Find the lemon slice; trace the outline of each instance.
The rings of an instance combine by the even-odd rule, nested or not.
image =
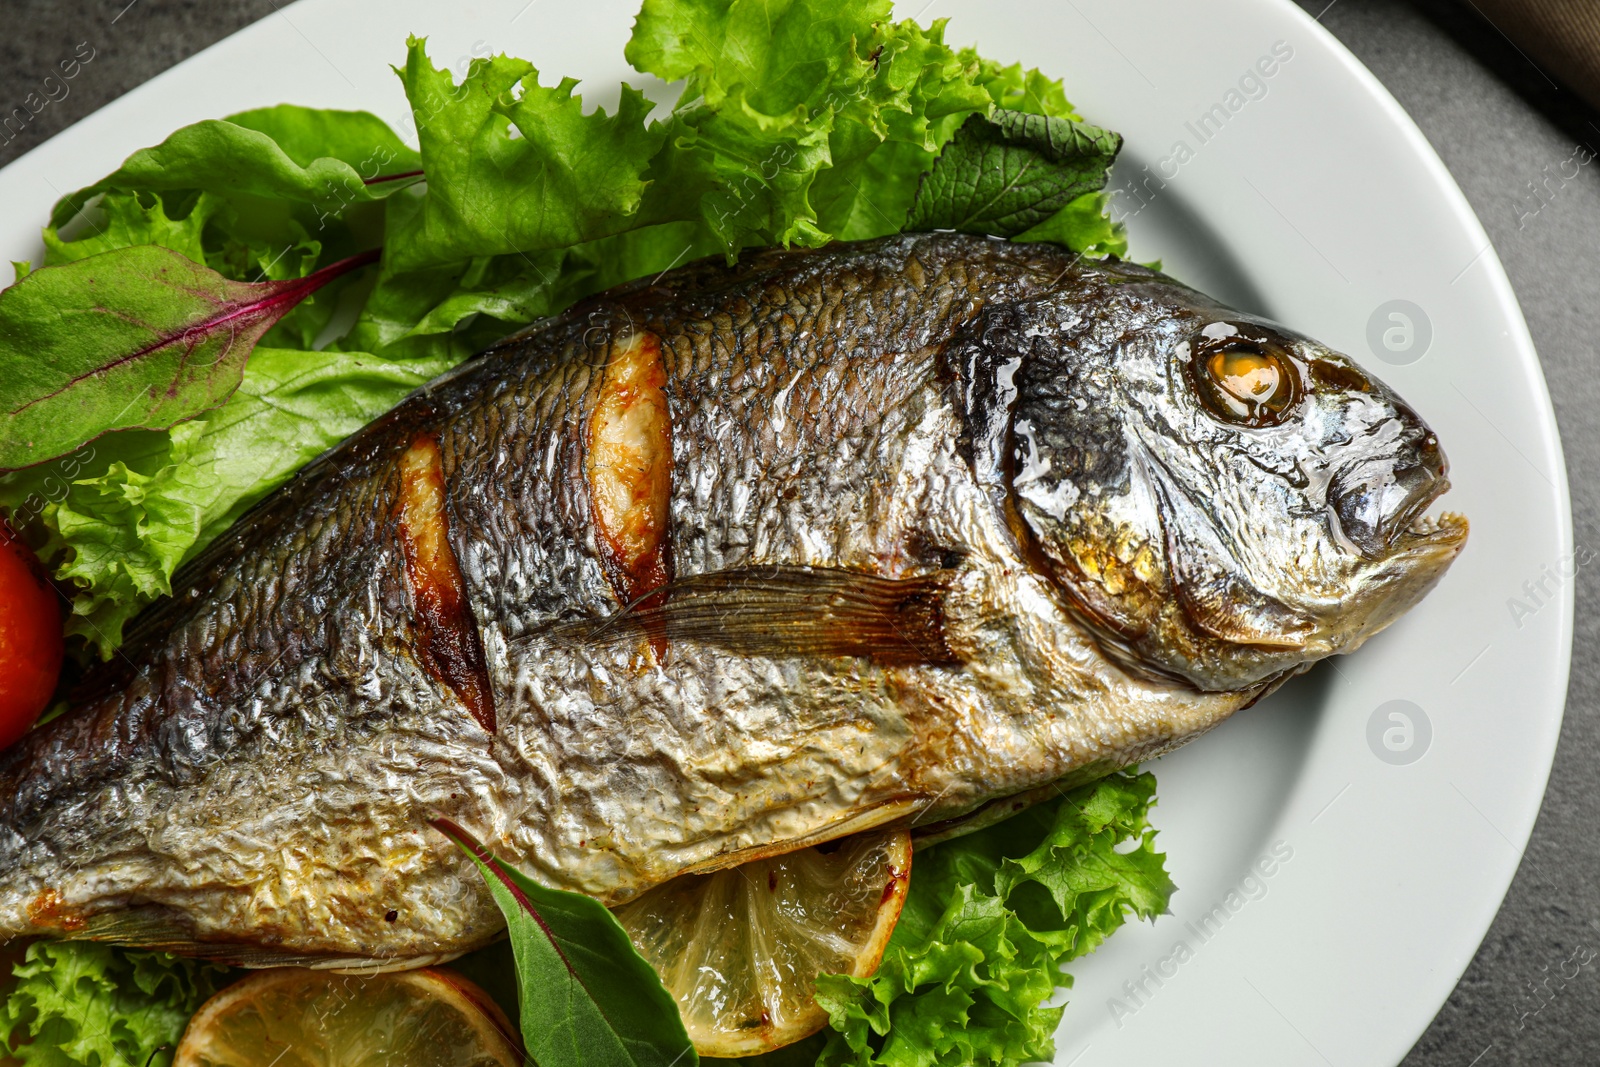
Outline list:
[[[410,1067],[521,1067],[524,1061],[505,1017],[482,990],[457,974],[428,970],[368,976],[342,975],[296,968],[259,972],[215,994],[192,1018],[176,1051],[172,1067],[377,1067],[402,1063]]]
[[[679,1005],[689,1037],[702,1056],[729,1057],[764,1053],[812,1034],[826,1024],[826,1013],[814,1000],[816,976],[825,972],[867,977],[875,972],[901,910],[909,882],[912,843],[908,831],[875,830],[834,842],[703,875],[688,875],[672,880],[614,910],[642,956],[652,964]]]

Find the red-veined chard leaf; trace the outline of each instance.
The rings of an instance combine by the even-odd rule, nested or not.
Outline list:
[[[472,857],[505,917],[516,965],[523,1040],[530,1058],[542,1067],[695,1067],[699,1061],[685,1031],[678,1008],[653,969],[636,951],[623,928],[603,905],[588,896],[546,888],[500,861],[468,832],[446,818],[431,823]]]
[[[0,364],[9,371],[0,410],[0,470],[22,468],[60,456],[111,430],[132,428],[165,429],[224,402],[238,386],[250,353],[265,332],[299,302],[335,278],[378,259],[376,250],[350,257],[301,278],[250,283],[231,280],[169,249],[142,244],[35,271],[0,294]]]

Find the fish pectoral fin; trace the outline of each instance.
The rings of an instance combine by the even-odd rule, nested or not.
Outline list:
[[[608,619],[563,624],[554,631],[559,640],[584,644],[634,643],[642,636],[664,635],[667,640],[698,643],[749,656],[862,657],[884,665],[945,665],[959,662],[945,643],[943,597],[950,577],[947,572],[904,578],[886,578],[847,569],[798,566],[766,566],[725,570],[683,577],[647,593]]]

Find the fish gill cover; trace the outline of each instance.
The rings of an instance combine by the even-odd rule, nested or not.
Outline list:
[[[461,82],[431,64],[422,40],[412,39],[402,68],[418,150],[372,115],[283,105],[189,125],[57,205],[44,231],[45,262],[0,298],[0,369],[14,382],[34,352],[7,342],[40,325],[21,299],[50,279],[58,299],[95,306],[91,282],[129,275],[153,245],[185,257],[214,286],[292,282],[381,246],[377,270],[325,275],[271,321],[224,381],[163,430],[77,418],[66,450],[0,477],[0,504],[74,598],[67,631],[107,657],[138,610],[169,591],[173,572],[301,466],[485,344],[595,292],[710,254],[735,259],[743,248],[874,238],[909,228],[945,228],[1059,242],[1091,256],[1125,252],[1124,233],[1107,217],[1104,178],[1121,138],[1081,122],[1055,79],[945,44],[943,23],[891,22],[888,0],[759,4],[735,0],[646,0],[626,50],[634,69],[684,84],[678,103],[663,112],[626,85],[614,113],[585,110],[571,78],[546,86],[530,63],[500,55],[475,61]],[[1155,784],[1149,775],[1114,775],[1010,821],[926,851],[881,971],[872,980],[827,976],[818,990],[834,1029],[763,1062],[843,1064],[1013,1064],[1048,1056],[1059,1011],[1043,1005],[1068,979],[1060,966],[1092,948],[1130,915],[1162,912],[1172,889],[1146,819]],[[215,977],[174,958],[70,943],[32,949],[1,1012],[0,1043],[28,1063],[92,1065],[135,1054],[157,1063]],[[162,368],[107,351],[105,364],[129,365],[133,391],[166,384]],[[100,1010],[116,1048],[83,1042],[83,1023]],[[95,256],[94,271],[47,273]],[[171,333],[194,328],[178,309]]]

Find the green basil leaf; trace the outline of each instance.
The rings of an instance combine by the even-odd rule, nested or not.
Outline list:
[[[546,888],[503,863],[461,827],[446,819],[435,819],[433,825],[457,843],[475,862],[505,917],[517,967],[522,1035],[528,1054],[542,1067],[694,1067],[700,1062],[686,1034],[677,1006],[650,965],[637,954],[625,931],[605,907],[588,896]]]
[[[251,352],[264,333],[296,304],[329,281],[377,259],[377,252],[363,253],[302,278],[256,283],[235,282],[169,249],[142,244],[35,271],[0,294],[0,366],[9,367],[7,410],[0,410],[0,470],[25,467],[60,456],[110,430],[134,428],[165,429],[224,402],[238,385]]]
[[[1123,140],[1118,134],[1084,123],[1050,116],[996,108],[989,117],[975,114],[967,119],[921,181],[906,223],[907,230],[951,229],[1011,238],[1043,222],[1081,195],[1102,189]]]

